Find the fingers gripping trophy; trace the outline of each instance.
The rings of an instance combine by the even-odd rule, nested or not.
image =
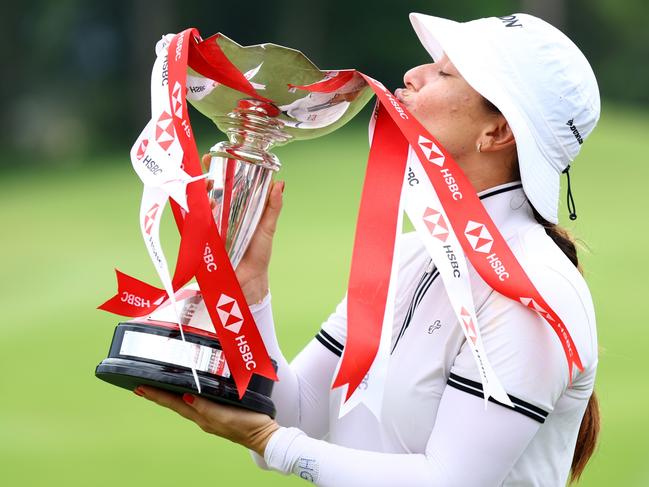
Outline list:
[[[318,137],[334,131],[355,116],[373,95],[364,79],[354,71],[321,71],[299,51],[272,44],[243,47],[220,33],[202,41],[194,28],[174,36],[166,36],[156,46],[157,56],[152,75],[152,118],[131,150],[131,162],[144,184],[140,221],[145,242],[165,289],[154,287],[117,271],[118,293],[99,308],[135,319],[117,324],[107,358],[96,367],[96,377],[131,391],[139,385],[149,385],[180,393],[197,393],[215,401],[232,404],[274,416],[275,409],[270,397],[274,378],[272,373],[262,374],[255,369],[263,344],[255,350],[252,341],[256,330],[234,274],[247,249],[264,210],[274,174],[282,168],[279,159],[269,150],[289,142]],[[229,139],[213,146],[206,161],[209,171],[201,175],[187,113],[186,101],[211,120]],[[161,213],[168,201],[182,238],[174,276],[170,276],[158,236]],[[218,261],[218,248],[223,248],[226,263]],[[245,326],[250,344],[241,339]],[[325,87],[319,90],[300,89],[309,86]]]

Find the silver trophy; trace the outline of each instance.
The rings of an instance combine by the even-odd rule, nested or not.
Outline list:
[[[216,124],[230,139],[215,145],[210,151],[211,159],[208,178],[212,181],[209,196],[213,203],[213,214],[234,268],[239,264],[255,231],[263,211],[273,174],[282,168],[278,158],[270,152],[271,148],[297,140],[314,138],[330,133],[345,124],[358,113],[373,95],[365,80],[355,71],[321,71],[301,52],[274,44],[265,44],[243,47],[219,33],[204,42],[217,42],[223,53],[249,81],[259,94],[274,103],[264,102],[218,83],[190,69],[187,74],[187,101]],[[179,353],[179,329],[172,325],[177,319],[171,305],[156,310],[147,321],[141,319],[119,324],[115,331],[109,355],[95,370],[100,379],[131,390],[139,384],[147,384],[177,392],[196,392],[187,356]],[[230,375],[198,288],[186,288],[176,295],[181,307],[181,323],[185,328],[185,340],[191,344],[193,364],[200,378],[203,396],[218,401],[241,406],[274,416],[275,409],[269,398],[273,382],[266,378],[254,375],[244,396],[240,400]],[[328,83],[330,89],[323,92],[304,90],[296,87],[312,85],[321,82]]]
[[[229,141],[217,144],[211,150],[210,178],[214,184],[209,196],[215,202],[214,217],[221,230],[227,225],[225,241],[233,267],[236,268],[244,254],[262,213],[272,176],[281,166],[277,157],[270,152],[271,148],[296,140],[315,138],[336,130],[356,115],[374,94],[358,73],[347,71],[321,71],[301,52],[273,44],[266,44],[244,47],[220,34],[214,40],[228,58],[245,76],[261,96],[273,100],[271,104],[249,98],[245,95],[193,72],[189,71],[187,100],[200,112],[212,120],[228,137]],[[323,93],[305,91],[294,87],[337,78],[343,84],[334,91]],[[230,200],[229,208],[224,206],[224,201]]]

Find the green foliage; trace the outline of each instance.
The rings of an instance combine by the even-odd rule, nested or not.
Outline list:
[[[258,470],[243,449],[206,434],[185,420],[94,378],[94,367],[105,357],[117,318],[94,309],[114,292],[113,266],[156,284],[156,278],[139,236],[137,216],[141,188],[124,152],[115,161],[95,157],[85,167],[6,175],[0,181],[0,220],[3,224],[0,306],[4,313],[0,346],[0,381],[4,399],[0,403],[0,468],[3,486],[171,486],[205,483],[224,485],[300,485],[301,481]],[[644,158],[649,119],[645,113],[620,110],[605,104],[603,120],[574,166],[573,185],[580,218],[570,227],[591,249],[581,256],[596,304],[601,350],[598,383],[603,412],[602,443],[580,485],[592,487],[613,485],[642,486],[649,484],[646,453],[649,449],[648,394],[645,386],[645,345],[649,336],[641,305],[649,291],[645,277],[649,272],[646,250],[649,236],[643,225],[649,169]],[[286,180],[285,209],[280,222],[271,272],[275,316],[280,342],[287,357],[293,357],[313,335],[341,297],[345,289],[357,207],[367,151],[365,131],[349,127],[319,141],[296,143],[278,151],[284,165],[280,177]],[[165,222],[164,239],[170,258],[177,242],[170,220]]]
[[[243,45],[272,42],[300,49],[323,69],[357,68],[379,79],[392,89],[401,85],[403,73],[412,66],[431,61],[411,28],[406,14],[416,11],[463,21],[479,17],[502,15],[525,10],[544,16],[544,3],[556,6],[565,20],[563,28],[585,52],[593,64],[604,97],[645,107],[649,105],[649,30],[645,28],[649,13],[649,3],[643,0],[551,0],[492,0],[488,2],[412,0],[405,2],[391,0],[306,2],[249,0],[244,7],[207,0],[197,0],[191,3],[145,0],[104,2],[35,0],[30,2],[5,2],[0,19],[0,41],[9,48],[0,53],[0,60],[9,74],[0,78],[0,144],[4,148],[0,160],[0,172],[15,166],[18,159],[30,158],[30,165],[62,164],[71,159],[93,159],[97,155],[132,142],[146,122],[149,108],[149,75],[154,56],[154,45],[161,35],[195,25],[205,37],[220,31]],[[208,122],[195,116],[194,126],[207,127]]]

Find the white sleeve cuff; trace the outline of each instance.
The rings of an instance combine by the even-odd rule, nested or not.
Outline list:
[[[269,290],[264,297],[260,302],[249,305],[249,308],[253,314],[260,312],[264,310],[268,307],[269,307],[271,300],[271,294]]]
[[[249,307],[261,336],[272,358],[278,361],[279,346],[276,336],[271,303],[271,295],[269,291],[260,303],[254,304]]]
[[[289,474],[292,472],[295,456],[289,452],[292,445],[297,438],[306,434],[299,429],[292,427],[280,427],[270,438],[264,453],[264,459],[267,465],[272,469],[284,474]]]

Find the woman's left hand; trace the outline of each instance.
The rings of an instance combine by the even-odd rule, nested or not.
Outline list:
[[[176,394],[148,386],[140,386],[135,389],[135,393],[162,406],[172,409],[182,416],[194,422],[204,431],[227,439],[240,444],[262,456],[270,437],[280,426],[267,415],[232,406],[218,404],[207,399],[189,394],[184,394],[182,397]]]

